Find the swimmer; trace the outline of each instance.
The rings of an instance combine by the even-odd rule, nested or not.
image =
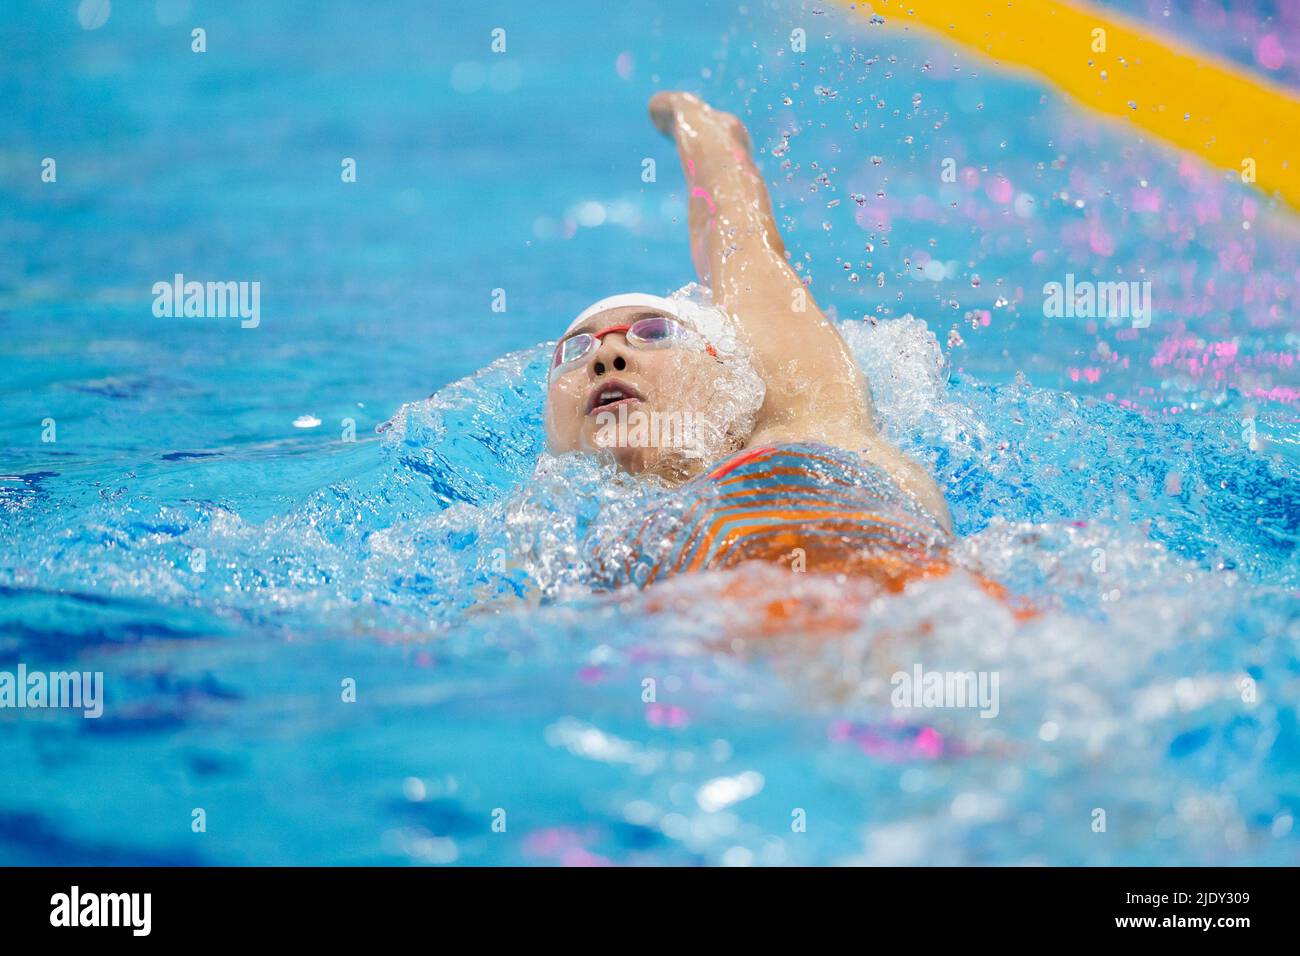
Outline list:
[[[789,564],[796,569],[867,576],[896,591],[915,578],[947,573],[952,524],[945,498],[928,471],[880,435],[867,383],[848,346],[792,269],[743,122],[685,92],[660,92],[648,103],[653,124],[676,143],[689,192],[688,223],[693,261],[700,283],[711,292],[711,304],[694,295],[622,294],[600,300],[579,314],[563,334],[552,356],[544,418],[552,453],[610,451],[623,472],[655,477],[680,490],[669,503],[648,510],[613,546],[606,537],[593,561],[615,583],[647,584],[673,574],[730,567],[750,559]],[[659,421],[695,423],[664,440],[662,430],[636,426]]]

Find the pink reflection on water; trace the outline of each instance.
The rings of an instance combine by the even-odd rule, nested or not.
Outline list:
[[[523,855],[536,858],[553,859],[562,866],[612,866],[612,860],[591,852],[583,845],[593,837],[589,834],[567,827],[553,827],[534,831],[525,836],[522,847]]]
[[[905,762],[915,760],[936,760],[948,753],[954,753],[953,747],[937,729],[928,725],[916,726],[900,722],[882,723],[856,723],[845,720],[835,720],[828,726],[828,738],[834,742],[848,742],[856,744],[861,751],[869,756],[892,762]]]
[[[646,706],[646,719],[652,726],[678,728],[686,727],[689,723],[687,712],[680,707],[658,703],[653,703]]]
[[[1012,185],[1008,179],[999,175],[992,180],[986,187],[986,194],[995,201],[1002,204],[1007,204],[1012,200],[1014,193]]]
[[[1273,34],[1268,34],[1261,38],[1255,46],[1255,56],[1258,63],[1269,70],[1280,70],[1286,63],[1286,53],[1279,39]]]

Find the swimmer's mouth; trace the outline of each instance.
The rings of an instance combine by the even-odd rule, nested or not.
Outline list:
[[[644,401],[644,398],[638,390],[627,384],[617,381],[611,381],[597,384],[590,392],[587,402],[586,411],[588,415],[614,409],[621,404],[632,401]]]

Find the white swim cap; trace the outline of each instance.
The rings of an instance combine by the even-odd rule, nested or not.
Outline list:
[[[646,293],[633,292],[610,296],[597,301],[582,311],[570,324],[565,333],[566,336],[589,318],[609,310],[631,306],[640,306],[653,309],[679,319],[683,317],[677,303],[664,297]]]

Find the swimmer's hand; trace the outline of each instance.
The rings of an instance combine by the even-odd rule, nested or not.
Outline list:
[[[734,114],[714,109],[694,94],[680,91],[663,91],[653,95],[649,102],[650,117],[658,130],[667,137],[679,141],[684,137],[701,137],[712,140],[727,139],[748,154],[752,151],[749,135],[742,121]]]
[[[685,118],[687,114],[701,112],[706,106],[701,99],[690,93],[675,91],[662,91],[653,95],[649,102],[650,117],[656,128],[667,138],[675,138],[679,115]]]

